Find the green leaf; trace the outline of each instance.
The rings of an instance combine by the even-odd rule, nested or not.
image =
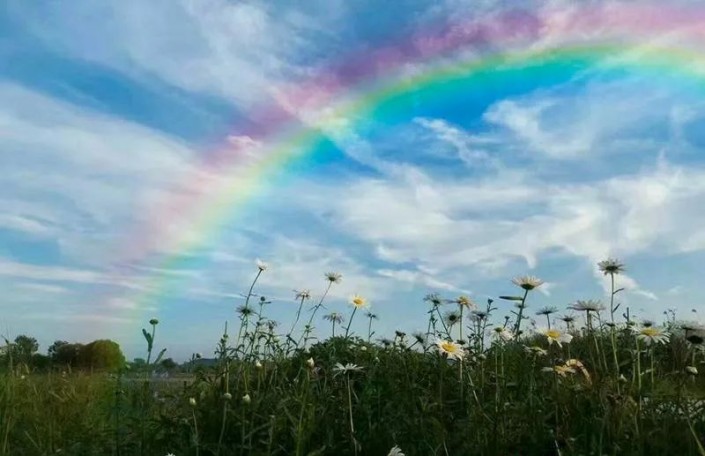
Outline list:
[[[155,365],[158,364],[167,350],[166,348],[165,348],[161,350],[158,355],[154,362]]]

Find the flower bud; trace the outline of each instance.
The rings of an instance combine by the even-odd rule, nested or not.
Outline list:
[[[245,394],[242,398],[243,403],[246,404],[250,404],[251,402],[251,398],[249,394]]]

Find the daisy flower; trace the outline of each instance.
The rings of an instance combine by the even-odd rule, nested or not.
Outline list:
[[[336,375],[339,374],[347,374],[348,372],[352,372],[361,371],[363,368],[352,363],[348,363],[344,365],[338,362],[333,369],[335,371]]]
[[[493,333],[492,335],[496,340],[506,342],[511,341],[514,337],[512,333],[507,328],[500,326],[496,326],[498,327],[493,328]]]
[[[461,345],[455,342],[449,340],[445,340],[439,339],[436,343],[440,354],[445,355],[450,359],[456,359],[460,360],[464,357],[464,353]]]
[[[326,280],[327,280],[332,283],[338,283],[342,280],[342,276],[340,273],[334,272],[327,272],[325,275]]]
[[[405,455],[399,447],[395,445],[390,451],[387,456],[405,456]]]
[[[258,269],[262,272],[267,270],[268,268],[268,264],[263,261],[259,259],[256,259],[256,262],[255,262]]]
[[[542,280],[534,276],[527,275],[525,276],[520,276],[513,279],[512,280],[513,283],[518,286],[525,290],[529,291],[534,289],[538,287],[544,283]]]
[[[358,309],[366,307],[368,304],[367,300],[363,297],[358,295],[354,295],[351,299],[350,302],[354,307]]]
[[[557,329],[548,329],[541,332],[547,339],[550,346],[554,343],[558,344],[561,348],[563,343],[571,343],[573,336],[567,333],[564,333]]]
[[[668,343],[670,335],[668,333],[664,332],[658,328],[652,326],[643,328],[637,331],[637,339],[643,342],[648,346],[653,343],[662,344]]]
[[[604,260],[597,263],[599,270],[605,274],[603,275],[614,274],[619,274],[624,271],[624,264],[620,262],[620,261],[616,259],[609,258],[606,260]]]

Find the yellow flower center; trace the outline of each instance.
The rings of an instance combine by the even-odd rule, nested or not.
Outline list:
[[[648,328],[644,328],[639,332],[643,335],[649,337],[653,337],[659,335],[660,333],[658,329],[651,327],[646,327]]]
[[[458,348],[454,343],[450,342],[444,342],[441,344],[441,348],[444,352],[453,354],[457,352]]]
[[[560,333],[559,331],[554,329],[551,329],[545,332],[546,336],[551,339],[556,340],[560,337]]]
[[[355,307],[361,307],[365,305],[365,299],[361,297],[357,297],[353,298],[352,302]]]

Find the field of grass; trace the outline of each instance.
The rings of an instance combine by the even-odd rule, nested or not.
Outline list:
[[[513,314],[497,316],[493,300],[477,304],[464,297],[445,299],[433,294],[426,297],[428,324],[425,332],[411,335],[398,332],[390,339],[371,341],[371,333],[356,336],[347,329],[354,318],[368,318],[371,329],[376,316],[364,310],[364,298],[352,299],[350,315],[327,314],[325,319],[335,337],[315,342],[310,335],[327,293],[309,309],[309,292],[299,292],[300,306],[296,321],[283,331],[266,317],[266,306],[249,298],[239,310],[240,324],[232,335],[225,331],[216,350],[218,364],[166,382],[149,376],[150,364],[144,371],[32,373],[23,365],[7,365],[0,381],[0,455],[331,455],[589,455],[644,454],[705,455],[705,384],[702,375],[704,328],[693,322],[682,322],[671,313],[659,324],[637,320],[618,300],[620,290],[614,289],[606,302],[577,301],[568,315],[555,313],[553,308],[531,309],[531,294],[542,282],[530,276],[514,279],[520,294],[500,298],[516,303]],[[599,265],[609,279],[622,272],[620,263],[610,260]],[[158,322],[152,321],[152,331],[144,331],[150,353],[158,341]],[[547,327],[533,328],[525,316],[532,314]],[[329,290],[341,277],[326,274]],[[258,279],[253,280],[250,297]]]

